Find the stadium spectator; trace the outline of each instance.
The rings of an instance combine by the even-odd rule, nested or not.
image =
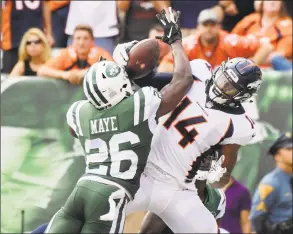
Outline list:
[[[52,46],[54,44],[54,40],[52,35],[51,18],[51,13],[49,9],[48,2],[46,1],[34,0],[36,1],[2,1],[2,28],[1,47],[3,51],[3,73],[10,73],[18,60],[18,49],[21,39],[26,31],[31,28],[36,28],[43,29],[50,45]]]
[[[124,13],[123,26],[122,33],[120,41],[123,42],[127,42],[135,40],[142,40],[148,37],[149,30],[157,23],[156,14],[159,13],[163,9],[167,9],[170,4],[169,1],[157,1],[145,0],[137,1],[127,0],[118,1],[118,7],[120,11]]]
[[[112,56],[104,49],[100,47],[94,46],[94,39],[93,32],[91,27],[87,25],[78,25],[74,30],[72,46],[66,48],[61,50],[59,56],[55,57],[50,60],[38,70],[38,75],[48,77],[67,80],[73,84],[79,84],[84,76],[87,70],[90,66],[98,61],[101,56],[109,60],[112,60]]]
[[[116,36],[119,34],[118,22],[117,9],[116,1],[71,1],[70,4],[67,20],[65,32],[69,36],[67,46],[71,45],[73,40],[73,35],[75,27],[80,24],[87,24],[91,26],[93,30],[94,39],[96,45],[103,48],[112,54],[114,49]]]
[[[251,197],[249,192],[247,188],[231,176],[229,183],[222,189],[225,191],[226,199],[226,210],[224,215],[220,222],[220,226],[231,233],[235,233],[239,234],[244,233],[251,233],[251,228],[249,219],[249,215],[251,206]]]
[[[172,8],[181,11],[180,24],[181,29],[183,37],[185,37],[195,33],[197,26],[197,22],[196,20],[202,10],[210,8],[216,5],[218,1],[216,0],[195,1],[185,0],[179,0],[181,1],[175,0],[171,0],[171,4]]]
[[[286,11],[291,18],[292,18],[292,6],[293,2],[291,1],[284,0],[283,4],[284,4]],[[260,12],[262,4],[262,1],[264,0],[255,0],[254,3],[254,8],[256,12]]]
[[[62,48],[66,47],[67,43],[68,36],[65,34],[65,30],[69,7],[70,0],[57,0],[59,1],[54,0],[50,0],[49,3],[50,10],[52,15],[52,26],[55,43],[54,47],[61,48]]]
[[[292,59],[292,20],[287,14],[285,7],[284,1],[260,1],[255,4],[257,12],[249,15],[242,19],[234,28],[231,32],[243,36],[252,34],[258,37],[262,41],[269,41],[274,47],[274,51],[288,59]],[[270,56],[267,62],[269,65],[271,57]]]
[[[246,16],[254,12],[254,0],[244,0],[246,1],[240,0],[225,0],[223,1],[218,1],[218,3],[214,8],[217,12],[219,15],[220,19],[222,19],[222,23],[223,29],[229,32],[233,29],[236,24]]]
[[[253,198],[253,202],[251,212],[251,221],[257,234],[265,233],[270,234],[286,234],[293,233],[292,212],[292,141],[292,137],[290,133],[285,133],[278,138],[269,149],[269,154],[273,156],[276,164],[276,168],[265,176],[260,182]]]
[[[40,29],[36,28],[30,28],[24,35],[20,43],[18,54],[18,61],[9,76],[36,76],[38,69],[51,58],[51,49],[48,42],[46,37]]]
[[[269,43],[265,43],[260,46],[259,40],[253,36],[241,37],[234,34],[229,34],[221,29],[221,25],[218,19],[218,17],[214,10],[210,9],[206,9],[201,12],[198,18],[198,26],[196,34],[192,35],[183,39],[184,41],[183,46],[185,47],[185,51],[190,61],[198,58],[206,60],[211,64],[213,68],[219,65],[223,61],[229,58],[240,57],[252,58],[256,64],[262,63],[265,58],[264,54],[266,54],[267,50],[271,51]],[[172,54],[170,53],[164,57],[158,69],[161,72],[172,72],[173,68],[173,63]]]

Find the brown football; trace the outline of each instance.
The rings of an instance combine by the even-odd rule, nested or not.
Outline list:
[[[157,66],[160,55],[160,50],[158,41],[155,39],[146,39],[139,42],[133,47],[131,49],[128,54],[129,55],[129,59],[128,63],[126,67],[126,71],[130,79],[139,79],[145,76],[149,73]]]

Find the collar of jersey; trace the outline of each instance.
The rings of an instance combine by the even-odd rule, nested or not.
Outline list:
[[[213,106],[209,108],[211,109],[220,110],[220,111],[230,114],[238,115],[246,113],[245,112],[245,111],[242,105],[240,103],[240,106],[236,108],[234,108],[227,106],[218,104],[212,101],[213,105]],[[212,100],[208,97],[207,96],[206,103]],[[206,108],[208,108],[207,106]]]

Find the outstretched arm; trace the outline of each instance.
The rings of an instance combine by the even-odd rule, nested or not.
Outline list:
[[[158,20],[164,29],[164,34],[161,39],[167,44],[171,45],[174,62],[174,66],[173,77],[169,85],[161,90],[162,100],[157,112],[157,118],[166,114],[173,110],[178,104],[185,95],[191,86],[193,82],[191,70],[188,58],[184,52],[184,49],[182,43],[182,36],[181,31],[179,26],[179,22],[180,12],[174,13],[172,9],[169,6],[169,17],[167,16],[165,11],[163,10],[160,15],[157,15]]]
[[[179,26],[179,22],[180,12],[175,13],[170,6],[169,9],[169,18],[166,14],[164,9],[157,17],[164,30],[164,35],[160,39],[171,46],[175,66],[174,67],[173,76],[168,77],[168,73],[166,77],[162,77],[165,84],[170,82],[170,84],[162,89],[162,86],[160,80],[159,88],[163,90],[161,90],[161,96],[162,100],[157,112],[157,118],[166,114],[173,110],[178,104],[185,95],[193,83],[193,80],[189,60],[184,51],[182,43],[182,34]],[[121,44],[116,47],[113,56],[114,59],[119,65],[126,66],[129,59],[128,54],[130,50],[138,41],[132,41],[132,42]],[[138,85],[142,86],[156,84],[156,78],[148,79],[144,79],[135,81]]]
[[[190,65],[187,56],[185,55],[181,41],[177,41],[171,45],[174,59],[175,61],[175,65],[172,79],[169,85],[165,88],[163,88],[161,92],[162,96],[162,101],[157,113],[157,117],[163,116],[174,109],[185,95],[191,86],[193,82]]]

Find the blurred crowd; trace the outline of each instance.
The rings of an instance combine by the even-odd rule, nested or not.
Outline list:
[[[190,61],[199,58],[207,60],[215,68],[228,58],[241,57],[250,58],[264,69],[271,69],[279,71],[292,70],[292,1],[270,1],[236,0],[223,1],[217,0],[193,1],[177,0],[161,1],[139,0],[107,1],[72,1],[68,0],[48,1],[35,0],[31,1],[10,1],[2,0],[1,72],[11,77],[28,76],[38,76],[66,80],[72,84],[76,85],[80,84],[88,68],[102,57],[112,61],[112,52],[117,44],[137,40],[152,38],[163,34],[161,26],[157,23],[156,14],[166,7],[171,6],[182,13],[181,24],[185,51]],[[286,193],[288,189],[275,182],[272,178],[281,177],[284,182],[291,179],[287,176],[290,164],[292,176],[292,161],[288,156],[292,150],[292,136],[290,145],[279,145],[275,151],[271,152],[276,162],[277,169],[260,184],[252,202],[248,190],[233,178],[224,190],[227,196],[227,210],[222,224],[225,229],[233,233],[251,232],[249,215],[252,206],[252,221],[255,229],[261,233],[263,224],[260,218],[269,213],[276,203],[280,204],[275,215],[271,220],[284,221],[286,211],[282,210],[290,202],[285,199],[279,202],[279,190]],[[173,61],[169,46],[160,41],[160,60],[157,68],[157,72],[173,72]],[[291,214],[292,212],[292,191],[291,193]]]
[[[163,33],[161,26],[157,24],[155,15],[163,9],[170,6],[182,12],[181,26],[184,37],[184,47],[189,60],[199,58],[207,60],[214,68],[226,59],[240,56],[250,58],[263,68],[271,68],[275,70],[292,70],[292,1],[271,1],[237,0],[221,1],[217,0],[203,1],[133,1],[129,0],[117,1],[72,1],[68,0],[60,1],[35,1],[2,1],[3,10],[2,15],[2,72],[11,76],[39,76],[66,80],[73,84],[79,84],[89,66],[97,61],[100,56],[110,59],[116,45],[120,43],[154,37]],[[168,46],[160,41],[160,49],[161,55],[157,70],[161,72],[172,72],[173,66],[172,56]]]

